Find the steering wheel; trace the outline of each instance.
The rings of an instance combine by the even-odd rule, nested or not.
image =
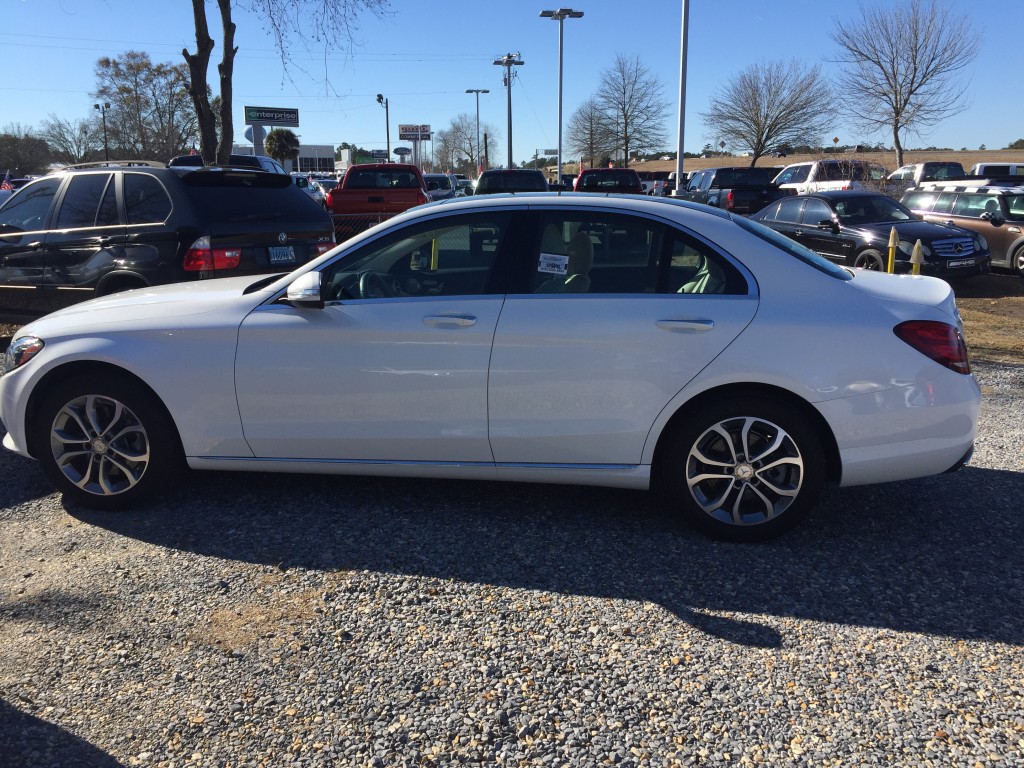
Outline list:
[[[380,274],[370,270],[361,273],[359,277],[359,291],[361,298],[382,298],[393,297],[395,294],[394,290],[385,280]]]

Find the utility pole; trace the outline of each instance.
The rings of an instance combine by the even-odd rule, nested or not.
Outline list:
[[[383,106],[385,110],[386,120],[386,140],[387,162],[390,162],[391,151],[390,148],[389,117],[388,99],[381,94],[377,94],[376,97],[377,102]]]
[[[109,161],[109,154],[107,130],[105,115],[111,104],[103,102],[105,103],[95,103],[93,107],[101,113],[103,133],[104,145],[105,161]]]
[[[512,66],[522,66],[525,62],[520,59],[520,55],[517,51],[516,53],[509,53],[499,59],[494,60],[492,64],[505,67],[506,71],[504,78],[504,83],[507,89],[507,130],[508,134],[507,149],[507,168],[513,168],[512,139],[512,98],[511,94],[512,76]]]

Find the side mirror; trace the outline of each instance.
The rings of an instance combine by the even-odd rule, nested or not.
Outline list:
[[[321,284],[321,273],[317,271],[311,271],[301,275],[289,284],[286,293],[286,301],[291,305],[298,308],[322,309],[324,305]]]
[[[831,230],[832,232],[837,233],[840,228],[838,222],[833,218],[820,220],[818,224],[818,228]]]

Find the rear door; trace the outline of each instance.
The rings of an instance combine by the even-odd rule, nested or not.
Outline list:
[[[507,297],[495,335],[490,367],[488,403],[491,445],[496,462],[513,464],[638,465],[651,427],[668,402],[747,326],[758,305],[749,280],[723,256],[701,239],[660,221],[626,213],[561,209],[538,213],[536,245],[521,252],[524,285]],[[706,258],[725,279],[706,286],[717,293],[683,293]],[[581,280],[568,272],[584,272],[573,264],[581,237],[589,243],[593,263]],[[561,281],[565,289],[552,291],[550,285]]]
[[[115,172],[72,173],[59,200],[57,209],[44,243],[45,255],[44,282],[47,287],[46,296],[51,310],[61,308],[91,297],[100,279],[118,266],[123,255],[125,240],[125,228],[117,206]]]

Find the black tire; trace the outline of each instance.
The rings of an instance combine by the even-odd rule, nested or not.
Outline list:
[[[54,485],[72,502],[94,509],[119,510],[137,506],[168,486],[183,468],[183,453],[176,428],[162,403],[144,387],[126,377],[110,373],[97,373],[61,382],[45,393],[37,407],[31,428],[31,441],[44,471]]]
[[[873,271],[887,271],[887,264],[879,250],[867,249],[857,254],[852,265],[856,268],[861,268]]]
[[[771,398],[751,396],[717,400],[677,421],[660,452],[657,481],[672,511],[701,532],[718,539],[740,542],[763,541],[779,535],[796,526],[818,502],[825,480],[825,464],[821,439],[803,415],[793,406]]]

